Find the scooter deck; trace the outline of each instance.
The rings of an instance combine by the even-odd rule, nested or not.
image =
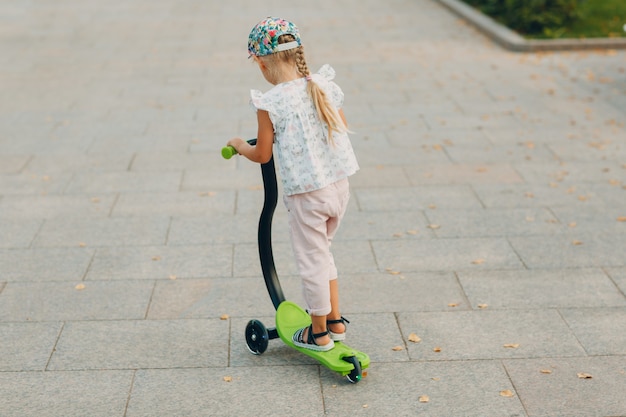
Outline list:
[[[283,301],[279,306],[276,313],[276,325],[278,333],[283,342],[293,348],[317,360],[328,368],[345,376],[349,374],[354,368],[352,364],[342,359],[353,355],[360,363],[362,371],[369,367],[370,359],[368,355],[364,353],[351,348],[342,342],[335,342],[335,347],[329,351],[319,352],[296,346],[292,340],[293,334],[298,330],[311,324],[311,320],[308,313],[295,303],[287,301]]]

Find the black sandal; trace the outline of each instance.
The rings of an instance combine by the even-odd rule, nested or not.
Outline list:
[[[346,336],[346,332],[340,333],[335,333],[329,330],[328,330],[331,340],[336,341],[341,341],[345,340]],[[342,324],[351,323],[346,319],[342,315],[340,319],[332,320],[327,320],[327,325],[332,324]],[[347,325],[346,328],[347,330]]]
[[[334,347],[334,343],[332,338],[329,343],[321,346],[316,343],[315,339],[329,334],[329,332],[327,331],[315,334],[314,335],[311,324],[308,328],[308,333],[306,343],[303,339],[303,335],[307,327],[298,330],[293,334],[292,340],[295,345],[299,347],[321,352],[330,350]]]

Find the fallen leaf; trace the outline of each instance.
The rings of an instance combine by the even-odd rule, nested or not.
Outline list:
[[[78,284],[75,287],[76,290],[81,290],[85,289],[85,285],[82,283]]]
[[[365,404],[361,407],[364,408],[368,408],[369,407],[368,404]]]
[[[227,314],[223,314],[220,316],[220,320],[227,320],[229,319],[229,315]]]
[[[177,278],[177,276],[172,274],[170,276],[169,274],[169,279],[172,280],[176,280]]]
[[[478,304],[478,308],[481,309],[486,309],[488,306],[488,304]]]
[[[484,263],[485,261],[484,259],[480,258],[478,259],[477,259],[473,261],[472,260],[472,264],[479,265]]]
[[[433,347],[433,351],[438,353],[442,351],[442,348],[440,347],[435,347],[434,349]]]
[[[230,376],[224,376],[223,379],[226,382],[232,382],[233,378]]]
[[[510,390],[502,390],[504,391],[500,391],[500,396],[505,397],[513,397],[514,395],[512,391]]]
[[[544,369],[540,370],[540,373],[545,374],[551,374],[552,372],[552,370],[547,369]]]
[[[567,225],[571,228],[575,228],[577,225],[577,223],[575,222],[571,222]]]
[[[577,373],[578,378],[581,379],[591,379],[594,377],[591,374],[587,373]]]
[[[427,226],[429,227],[428,228],[435,230],[440,228],[441,226],[437,224],[431,224]]]
[[[157,261],[161,260],[161,257],[157,255],[158,256],[153,256],[152,259],[153,261]]]
[[[579,246],[577,245],[582,245],[583,243],[583,242],[578,240],[574,240],[572,243],[572,245]]]
[[[460,305],[457,303],[450,303],[449,302],[448,307],[456,307]]]
[[[626,216],[619,216],[618,218],[617,216],[617,221],[620,222],[626,222]]]
[[[395,233],[394,232],[393,237],[399,238],[397,237],[401,237],[405,234],[401,233]]]
[[[428,403],[429,401],[429,397],[427,395],[423,395],[419,397],[418,401],[421,403]]]
[[[411,333],[410,335],[409,333],[408,339],[410,342],[417,343],[421,342],[421,338],[416,334],[415,333]]]
[[[79,245],[79,247],[85,247],[88,245],[84,242],[80,242]]]
[[[406,233],[410,235],[414,235],[418,234],[418,231],[416,230],[408,230]]]
[[[394,351],[401,351],[405,349],[402,346],[398,345],[399,346],[395,346],[391,349]]]
[[[512,343],[510,344],[504,344],[503,347],[506,348],[510,348],[515,349],[519,347],[520,345],[516,343]]]

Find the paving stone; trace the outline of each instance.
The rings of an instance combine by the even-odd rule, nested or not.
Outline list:
[[[82,416],[88,410],[89,415],[107,417],[124,415],[133,378],[133,371],[80,371],[76,372],[36,372],[0,373],[0,387],[3,393],[3,416],[9,417],[30,416],[53,417],[61,415],[66,416]]]
[[[160,216],[158,217],[128,218],[79,218],[75,219],[69,218],[54,219],[46,221],[33,244],[38,247],[76,247],[83,244],[90,247],[105,246],[127,246],[131,245],[150,246],[164,244],[169,226],[170,218]]]
[[[181,183],[181,172],[175,172],[139,173],[135,172],[115,172],[111,173],[85,173],[79,176],[75,176],[65,191],[69,194],[102,193],[124,193],[135,192],[139,193],[156,192],[173,192],[178,191]]]
[[[542,208],[528,208],[524,209],[467,209],[459,210],[445,209],[427,210],[426,214],[429,220],[429,225],[439,226],[433,230],[436,235],[443,238],[457,237],[516,236],[549,235],[557,233],[567,227],[559,222],[549,210]]]
[[[457,274],[459,281],[473,308],[477,308],[484,303],[490,309],[538,309],[563,308],[625,306],[626,298],[615,286],[608,276],[601,269],[557,269],[555,270],[531,270],[495,271],[462,271]]]
[[[49,370],[136,369],[143,368],[179,368],[214,367],[227,365],[228,337],[229,323],[218,319],[208,320],[197,320],[156,321],[148,320],[118,320],[70,322],[66,323],[48,367]]]
[[[501,396],[500,392],[506,390],[515,391],[502,365],[496,361],[454,361],[444,362],[376,363],[370,366],[368,376],[355,387],[347,383],[339,383],[330,375],[322,377],[325,404],[329,415],[343,415],[364,413],[385,416],[403,415],[438,416],[480,416],[493,415],[513,417],[521,417],[526,415],[519,398],[515,395],[509,398]],[[428,397],[428,402],[420,402],[421,397]]]
[[[234,211],[235,193],[228,191],[224,192],[187,192],[124,194],[120,195],[111,214],[114,217],[138,217],[154,215],[189,216],[196,216],[205,215],[209,217],[216,213],[231,213]]]
[[[202,415],[210,411],[210,415],[219,416],[246,415],[253,409],[256,416],[288,416],[296,414],[306,416],[316,416],[324,414],[324,402],[319,390],[319,379],[314,366],[301,366],[299,367],[274,367],[270,373],[266,367],[232,368],[221,367],[206,369],[158,369],[137,371],[126,415],[132,416]],[[293,401],[293,393],[291,388],[296,382],[299,387],[300,401]],[[303,373],[310,369],[316,376],[309,378],[302,378]]]
[[[0,309],[0,321],[43,321],[88,320],[141,319],[145,317],[146,312],[154,286],[152,282],[131,281],[123,282],[91,282],[78,284],[74,282],[50,282],[42,283],[30,282],[8,283],[2,294]]]
[[[25,167],[32,157],[29,155],[0,155],[0,174],[18,174]]]
[[[339,230],[335,238],[336,242],[341,242],[349,240],[362,241],[394,238],[401,239],[428,239],[434,237],[433,231],[427,227],[430,224],[422,211],[415,210],[407,211],[395,211],[391,217],[389,212],[383,212],[361,211],[352,210],[347,212],[343,219]]]
[[[56,343],[63,324],[54,322],[44,323],[10,323],[0,323],[0,334],[3,342],[0,346],[0,375],[10,375],[3,372],[14,372],[34,370],[41,371],[45,370]]]
[[[626,264],[626,259],[623,255],[624,237],[618,233],[610,234],[595,234],[582,233],[573,235],[534,237],[512,237],[508,239],[527,267],[531,269],[587,267],[622,266]]]
[[[27,248],[31,245],[40,229],[43,222],[41,220],[33,219],[16,220],[0,219],[0,235],[2,238],[0,241],[0,248]]]
[[[516,184],[524,182],[513,166],[501,164],[495,164],[491,165],[483,163],[479,164],[418,166],[405,167],[405,171],[410,180],[412,185],[427,185],[440,184],[444,185],[457,184]]]
[[[177,153],[171,152],[142,152],[137,154],[132,162],[131,170],[138,172],[149,171],[154,172],[183,171],[187,170],[194,171],[209,170],[213,169],[217,166],[223,166],[224,160],[216,149],[207,149],[207,152],[196,152],[192,153],[186,152],[181,152]]]
[[[534,207],[562,207],[583,208],[593,204],[603,204],[602,200],[594,197],[591,186],[546,180],[539,183],[526,184],[492,185],[477,184],[472,186],[481,202],[488,208],[511,208]]]
[[[134,155],[130,152],[118,152],[103,154],[90,154],[71,152],[60,154],[37,154],[30,160],[26,168],[30,172],[46,175],[63,172],[74,172],[83,174],[93,172],[105,172],[126,171],[133,160]]]
[[[622,394],[626,388],[626,359],[622,356],[608,357],[548,358],[505,360],[504,366],[529,417],[559,417],[620,416],[626,414],[626,399]],[[590,374],[590,379],[581,379],[578,374]]]
[[[470,187],[461,185],[444,185],[440,186],[401,187],[395,188],[365,188],[353,190],[355,196],[362,211],[385,211],[390,212],[395,211],[424,210],[430,207],[447,208],[478,208],[482,207],[480,202]]]
[[[609,277],[614,281],[618,288],[622,293],[626,295],[626,267],[624,268],[606,268],[605,270]]]
[[[441,313],[428,312],[398,313],[398,319],[403,333],[407,338],[410,333],[416,333],[421,339],[420,343],[407,345],[411,360],[424,360],[441,361],[475,359],[492,359],[581,356],[586,354],[576,337],[556,310],[511,310],[509,311],[464,311]],[[508,347],[504,345],[520,345],[516,347]],[[438,353],[435,348],[441,349]]]
[[[351,312],[366,313],[414,311],[446,311],[456,309],[467,309],[471,308],[461,287],[455,275],[451,273],[427,272],[414,273],[397,271],[392,269],[376,274],[358,274],[350,273],[340,276],[339,284],[342,310]],[[374,293],[378,293],[377,297],[370,297]],[[449,304],[459,305],[451,308]]]
[[[519,269],[522,265],[518,257],[503,238],[482,238],[464,239],[441,239],[425,241],[415,240],[374,241],[372,245],[377,262],[381,269],[391,268],[402,273],[413,271],[445,271],[470,269]]]
[[[46,219],[63,217],[84,216],[88,217],[92,216],[107,217],[115,203],[116,195],[112,194],[78,195],[74,196],[60,195],[36,196],[28,195],[8,196],[0,200],[0,215],[4,218],[35,218]]]
[[[9,281],[37,282],[52,281],[81,281],[85,275],[94,254],[94,250],[83,248],[37,248],[35,249],[0,249],[0,265],[2,265],[2,279]]]
[[[27,173],[0,175],[0,193],[4,195],[19,195],[42,194],[58,194],[63,193],[71,180],[71,175],[66,173],[61,173],[53,175],[43,175],[25,172]]]
[[[623,355],[626,350],[626,308],[622,307],[615,308],[573,309],[562,310],[561,313],[576,336],[587,352],[591,355]]]
[[[180,246],[172,247],[160,246],[138,247],[133,246],[101,248],[97,250],[86,277],[87,280],[150,280],[178,278],[219,277],[230,276],[232,272],[232,245],[211,245],[209,246]]]

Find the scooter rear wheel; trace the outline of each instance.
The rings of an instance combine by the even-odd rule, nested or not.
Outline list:
[[[245,333],[246,343],[249,351],[253,354],[258,355],[264,353],[268,346],[269,342],[269,335],[267,330],[265,326],[260,321],[256,320],[252,320],[247,323]]]

